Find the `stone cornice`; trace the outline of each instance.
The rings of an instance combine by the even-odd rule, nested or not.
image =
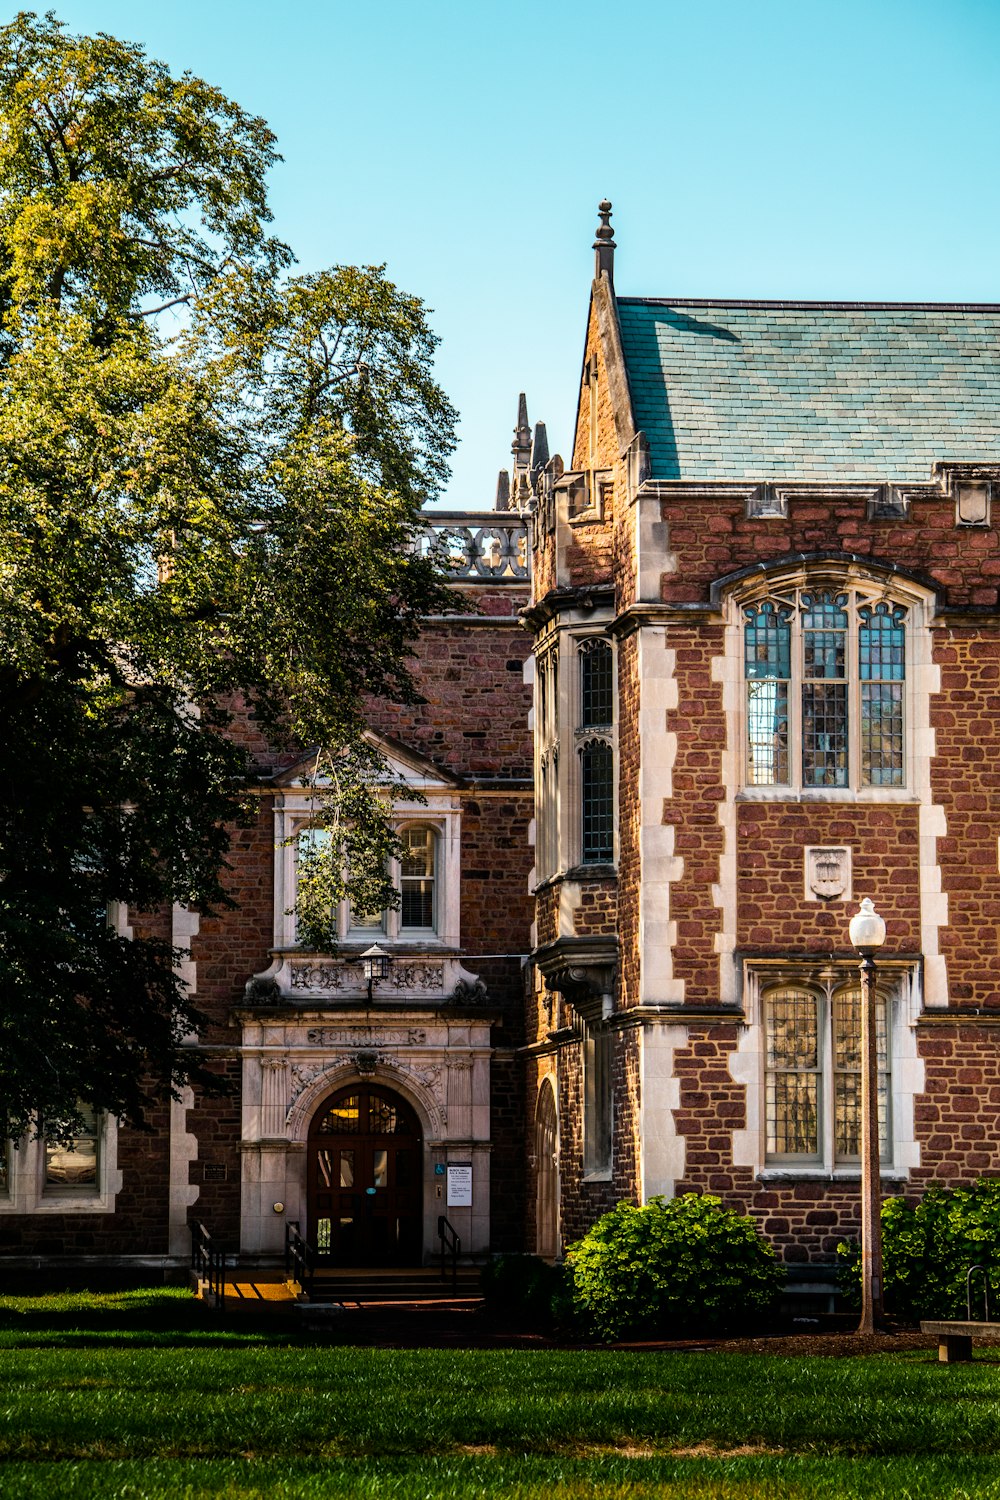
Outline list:
[[[552,589],[533,605],[522,610],[520,618],[526,628],[536,631],[543,625],[563,612],[575,609],[591,611],[614,604],[614,586],[610,581],[606,583]]]

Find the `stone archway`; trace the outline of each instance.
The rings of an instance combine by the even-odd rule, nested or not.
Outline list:
[[[402,1096],[380,1083],[365,1079],[338,1089],[322,1101],[310,1124],[306,1148],[307,1236],[321,1264],[359,1267],[420,1264],[422,1256],[422,1221],[423,1135],[417,1113]]]
[[[555,1259],[559,1252],[559,1189],[557,1112],[554,1091],[550,1079],[544,1079],[541,1085],[536,1105],[535,1124],[536,1192],[536,1254],[546,1259]]]

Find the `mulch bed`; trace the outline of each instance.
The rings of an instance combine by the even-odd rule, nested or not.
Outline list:
[[[576,1340],[519,1329],[487,1314],[480,1303],[456,1303],[432,1305],[388,1304],[295,1312],[293,1326],[324,1343],[395,1348],[469,1348],[560,1349],[590,1347]],[[936,1349],[936,1338],[910,1329],[861,1336],[851,1331],[822,1331],[728,1339],[692,1339],[623,1342],[604,1347],[641,1352],[662,1350],[695,1353],[732,1353],[794,1357],[840,1357]]]

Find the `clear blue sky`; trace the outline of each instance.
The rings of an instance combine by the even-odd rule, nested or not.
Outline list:
[[[492,504],[497,469],[507,463],[518,390],[527,391],[531,418],[547,420],[553,452],[569,449],[589,288],[597,201],[613,199],[620,294],[1000,302],[1000,111],[997,107],[1000,0],[579,0],[561,5],[548,0],[288,0],[284,6],[249,0],[50,0],[73,31],[104,30],[143,43],[150,54],[208,78],[272,124],[285,160],[272,179],[275,226],[307,270],[331,263],[386,262],[393,279],[428,302],[440,337],[438,376],[463,416],[448,504],[481,508]]]

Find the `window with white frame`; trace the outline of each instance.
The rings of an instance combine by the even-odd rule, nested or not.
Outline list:
[[[579,763],[580,857],[582,864],[608,864],[614,860],[614,765],[613,742],[614,710],[613,655],[610,643],[601,638],[587,638],[578,644],[579,697],[576,732]]]
[[[40,1133],[15,1142],[8,1141],[0,1151],[0,1214],[92,1213],[114,1213],[116,1196],[121,1186],[121,1173],[117,1166],[117,1120],[86,1105],[80,1105],[81,1121],[68,1138],[57,1121],[46,1121]]]
[[[441,852],[443,830],[432,822],[405,824],[398,831],[401,847],[401,859],[392,861],[391,877],[400,894],[399,909],[374,912],[360,912],[347,901],[341,902],[337,914],[338,940],[349,943],[370,943],[381,937],[392,939],[414,939],[420,937],[439,937],[440,931],[442,861]],[[321,842],[329,844],[329,831],[307,828],[301,830],[298,837],[300,847]]]
[[[559,681],[558,648],[557,642],[539,654],[536,662],[535,677],[536,807],[536,867],[539,878],[543,879],[555,873],[559,860]]]
[[[400,892],[399,927],[401,933],[415,933],[434,932],[436,928],[437,833],[430,825],[409,825],[401,830],[402,857],[400,863]]]
[[[776,588],[773,593],[742,605],[745,730],[745,781],[750,788],[772,787],[798,791],[826,788],[903,788],[907,783],[906,683],[910,611],[873,585],[850,584],[840,588],[825,581],[813,586]]]
[[[767,989],[763,994],[766,1163],[778,1166],[817,1166],[826,1169],[859,1164],[861,1151],[861,994],[857,984],[822,990],[808,985],[784,984]],[[889,1000],[881,994],[875,997],[878,1059],[878,1108],[882,1161],[891,1161],[890,1099]]]
[[[43,1192],[47,1195],[68,1193],[95,1196],[99,1189],[100,1175],[101,1119],[90,1106],[80,1105],[81,1122],[73,1137],[66,1138],[56,1124],[47,1122],[44,1140]]]

